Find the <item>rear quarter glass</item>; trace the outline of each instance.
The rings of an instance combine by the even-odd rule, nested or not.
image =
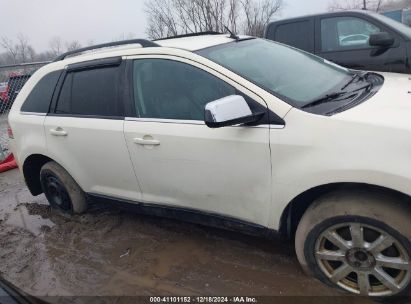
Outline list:
[[[54,71],[45,75],[34,87],[26,99],[21,109],[22,112],[47,113],[48,113],[50,105],[57,83],[62,72],[61,70],[57,71]]]

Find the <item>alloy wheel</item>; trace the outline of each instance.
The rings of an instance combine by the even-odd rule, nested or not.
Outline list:
[[[352,293],[368,296],[388,296],[398,294],[407,287],[411,277],[411,264],[409,255],[402,244],[390,234],[380,229],[364,224],[351,222],[337,225],[330,227],[323,232],[318,239],[315,246],[315,259],[322,272],[328,277],[331,282]]]

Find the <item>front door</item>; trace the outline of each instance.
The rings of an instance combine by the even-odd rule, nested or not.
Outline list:
[[[168,58],[145,58],[132,61],[133,71],[134,104],[136,109],[135,117],[126,119],[124,129],[127,143],[137,176],[141,184],[144,202],[202,211],[223,215],[262,225],[267,225],[271,195],[271,170],[269,140],[269,126],[249,127],[230,127],[218,129],[210,129],[203,122],[205,104],[223,97],[245,93],[248,100],[261,106],[265,103],[251,92],[239,91],[239,86],[227,79],[223,80],[202,69],[199,65]]]
[[[317,49],[316,54],[340,65],[352,69],[391,72],[406,73],[406,49],[399,36],[394,33],[389,32],[395,39],[394,46],[387,48],[381,48],[370,46],[369,41],[370,35],[380,32],[390,31],[378,24],[374,24],[371,20],[366,20],[362,18],[353,16],[347,16],[345,17],[325,17],[317,19],[318,37],[320,38],[317,42]]]

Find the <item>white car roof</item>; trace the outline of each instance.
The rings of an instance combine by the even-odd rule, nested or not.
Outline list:
[[[183,49],[189,51],[195,51],[206,48],[226,43],[232,42],[234,41],[229,34],[223,34],[221,35],[204,35],[188,37],[176,38],[167,39],[154,41],[156,43],[164,47],[167,47]],[[240,38],[247,38],[247,36],[240,36]]]

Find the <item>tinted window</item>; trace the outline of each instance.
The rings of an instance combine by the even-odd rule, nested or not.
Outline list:
[[[312,32],[311,22],[307,20],[307,21],[296,22],[287,24],[279,25],[276,30],[275,34],[275,38],[274,40],[306,51],[312,52],[314,49],[314,40]]]
[[[134,95],[136,107],[140,117],[145,118],[173,119],[188,120],[204,120],[204,108],[207,103],[224,97],[236,94],[236,89],[221,80],[206,72],[190,65],[170,60],[154,59],[134,60]]]
[[[54,71],[44,76],[37,84],[28,96],[21,109],[21,111],[25,112],[48,113],[52,97],[61,72],[62,71]]]
[[[346,50],[370,47],[369,42],[370,35],[380,32],[380,29],[374,25],[362,19],[353,17],[338,17],[323,19],[321,22],[322,51],[331,51]]]
[[[121,103],[119,99],[119,67],[103,68],[72,72],[68,73],[64,82],[59,98],[56,109],[56,113],[61,114],[86,115],[109,117],[123,116]]]

